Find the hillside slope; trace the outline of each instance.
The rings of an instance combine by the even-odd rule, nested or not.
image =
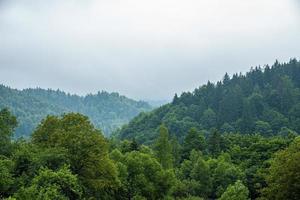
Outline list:
[[[167,126],[171,134],[176,136],[177,138],[182,139],[190,128],[194,127],[204,131],[215,128],[222,132],[259,133],[266,135],[272,135],[286,132],[289,128],[300,133],[300,62],[293,58],[289,63],[280,64],[277,60],[273,66],[269,66],[252,68],[249,72],[244,75],[240,74],[235,74],[230,78],[227,73],[222,80],[215,84],[210,82],[196,89],[192,92],[183,92],[179,98],[176,94],[172,103],[163,106],[149,113],[143,113],[132,120],[129,124],[124,126],[116,135],[121,139],[134,138],[141,142],[150,143],[156,137],[158,126],[163,123]]]
[[[16,131],[16,136],[28,136],[42,119],[49,115],[59,115],[63,113],[74,112],[80,112],[90,117],[91,121],[107,135],[124,124],[141,112],[151,110],[151,106],[147,103],[142,101],[135,101],[124,96],[121,96],[117,93],[98,92],[97,94],[93,95],[91,94],[84,97],[76,95],[71,95],[58,90],[56,91],[50,89],[46,90],[38,88],[36,89],[28,89],[22,90],[12,89],[3,85],[0,85],[0,108],[8,107],[17,117],[19,125]]]

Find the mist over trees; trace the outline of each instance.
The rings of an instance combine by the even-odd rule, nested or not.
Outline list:
[[[83,97],[81,96],[68,94],[59,90],[46,90],[38,88],[34,89],[28,89],[20,90],[12,89],[3,85],[0,85],[0,108],[9,108],[14,114],[18,118],[19,126],[17,127],[15,136],[18,137],[22,136],[25,137],[29,136],[40,121],[48,115],[60,115],[64,113],[75,112],[80,112],[90,117],[91,121],[107,135],[110,135],[115,129],[119,128],[141,112],[148,111],[152,109],[150,105],[142,101],[135,101],[124,96],[122,96],[117,93],[110,93],[103,91],[96,94],[90,94]]]

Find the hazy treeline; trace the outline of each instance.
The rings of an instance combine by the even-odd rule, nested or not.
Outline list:
[[[59,115],[70,112],[80,112],[90,117],[91,121],[107,135],[109,134],[126,123],[141,112],[151,110],[151,106],[145,102],[133,100],[120,95],[117,93],[99,92],[96,94],[87,95],[83,97],[76,95],[71,95],[61,91],[48,90],[40,89],[41,88],[20,90],[12,89],[3,85],[0,85],[0,108],[4,108],[6,107],[10,109],[18,119],[19,125],[16,130],[16,137],[27,136],[32,133],[32,132],[39,122],[48,115]]]
[[[120,139],[130,138],[134,138],[138,141],[144,143],[148,143],[154,140],[157,135],[157,128],[163,123],[167,126],[171,134],[175,136],[182,141],[189,129],[193,127],[208,133],[211,128],[215,128],[222,133],[229,132],[238,132],[242,134],[247,134],[260,133],[265,136],[283,134],[287,131],[300,131],[300,62],[293,58],[290,62],[281,64],[277,61],[273,66],[257,67],[245,74],[234,74],[231,78],[227,73],[222,81],[215,84],[210,82],[196,89],[192,92],[184,92],[179,96],[175,95],[173,102],[148,113],[143,113],[136,117],[127,125],[116,134]]]

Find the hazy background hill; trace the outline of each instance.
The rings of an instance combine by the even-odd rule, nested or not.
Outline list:
[[[240,74],[234,74],[231,78],[227,73],[222,80],[215,84],[210,82],[196,89],[192,92],[184,92],[179,97],[176,95],[171,103],[163,106],[149,113],[142,113],[121,129],[117,134],[120,139],[135,138],[140,142],[151,143],[157,135],[157,129],[160,124],[164,123],[168,128],[171,134],[182,140],[191,127],[195,127],[205,132],[213,128],[223,132],[258,133],[265,135],[283,134],[292,131],[300,132],[300,62],[293,58],[289,63],[280,64],[277,60],[273,66],[269,66],[252,68],[249,72],[244,75]]]
[[[90,94],[83,97],[81,96],[68,94],[62,91],[49,89],[47,90],[38,88],[34,89],[26,89],[22,90],[12,89],[4,85],[0,85],[0,108],[8,107],[17,117],[18,121],[18,127],[16,130],[16,136],[28,136],[43,118],[44,118],[48,115],[59,115],[63,113],[74,112],[79,112],[88,116],[96,126],[102,130],[106,136],[108,135],[113,131],[120,127],[141,112],[151,110],[151,106],[147,103],[143,101],[136,101],[120,95],[117,93],[99,92],[96,94]]]

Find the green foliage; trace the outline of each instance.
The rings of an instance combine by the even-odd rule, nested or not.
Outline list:
[[[13,133],[14,128],[17,126],[17,121],[15,116],[13,116],[7,108],[5,108],[0,111],[0,128],[1,139],[4,139],[9,140]]]
[[[284,127],[296,132],[300,132],[299,126],[300,94],[300,66],[299,61],[293,59],[288,63],[279,64],[278,62],[271,67],[267,66],[263,69],[259,67],[254,68],[249,72],[245,74],[235,74],[230,78],[227,73],[223,80],[214,84],[210,82],[196,89],[192,92],[184,92],[180,96],[175,95],[172,103],[161,107],[149,113],[140,115],[133,119],[128,126],[123,127],[117,134],[120,139],[136,138],[141,143],[153,143],[156,136],[155,131],[163,122],[169,130],[171,135],[175,135],[182,142],[191,127],[196,127],[198,130],[215,128],[222,133],[239,132],[242,134],[252,134],[256,132],[266,136],[273,135],[277,135],[281,130]]]
[[[135,151],[130,152],[123,155],[120,152],[114,151],[112,157],[117,163],[119,174],[122,184],[121,188],[119,190],[117,199],[136,199],[161,199],[168,195],[175,178],[173,172],[168,170],[164,170],[157,160],[153,156]]]
[[[141,112],[150,111],[151,107],[148,103],[141,101],[135,101],[120,95],[117,93],[99,92],[96,94],[90,94],[83,97],[77,95],[73,95],[57,90],[55,91],[50,89],[46,90],[40,88],[20,90],[12,89],[3,85],[0,85],[0,109],[8,107],[18,119],[19,125],[16,130],[16,137],[29,137],[32,132],[39,122],[48,115],[60,115],[64,113],[79,112],[89,116],[94,125],[102,130],[103,130],[106,135],[109,135],[118,128],[127,123]]]
[[[168,169],[172,167],[174,160],[174,158],[172,152],[172,146],[170,141],[169,140],[169,136],[168,129],[163,125],[162,124],[159,128],[159,136],[156,141],[154,145],[155,154],[159,162],[162,166],[164,169]]]
[[[142,113],[121,129],[118,136],[110,139],[104,138],[101,131],[94,127],[87,117],[81,114],[71,113],[60,116],[48,116],[41,122],[28,140],[13,140],[12,135],[17,122],[7,109],[0,111],[0,193],[0,199],[69,199],[142,200],[146,199],[153,200],[161,199],[168,200],[229,199],[237,200],[260,199],[299,199],[300,171],[300,140],[297,136],[299,129],[299,112],[300,62],[292,60],[285,64],[275,63],[274,67],[255,68],[245,75],[233,75],[231,79],[227,73],[223,80],[215,84],[209,82],[192,93],[186,92],[179,97],[175,96],[174,101],[149,113]],[[93,95],[88,95],[84,99],[93,109],[89,111],[97,115],[98,110],[94,106],[100,102],[104,104],[100,97],[95,99]],[[28,110],[38,110],[47,104],[36,104],[34,100],[23,104],[40,107],[29,107]],[[65,98],[54,100],[62,93],[46,91],[54,95],[47,96],[51,101],[60,102]],[[75,101],[62,103],[82,108],[76,97],[67,96]],[[12,96],[7,89],[0,87],[0,91],[7,97]],[[17,109],[20,105],[14,102],[24,102],[19,99],[9,99]],[[34,96],[35,90],[25,90],[24,93]],[[106,100],[110,100],[111,95],[104,95]],[[30,120],[37,120],[38,114],[36,119],[30,115]],[[39,98],[45,98],[44,92]],[[112,95],[119,99],[119,95]],[[56,112],[54,106],[52,111]]]
[[[260,189],[266,186],[264,175],[268,170],[269,165],[268,161],[274,154],[276,152],[285,148],[292,140],[292,138],[286,137],[264,137],[260,135],[252,135],[230,134],[224,135],[226,143],[226,150],[230,155],[232,163],[239,166],[240,169],[244,171],[246,180],[245,183],[249,190],[251,199],[255,199],[260,196]]]
[[[178,191],[178,189],[182,190],[180,195],[183,196],[193,195],[194,196],[208,197],[210,194],[212,188],[212,184],[211,173],[208,163],[204,160],[202,154],[196,150],[192,150],[190,156],[189,160],[185,160],[182,162],[178,172],[178,175],[184,185],[177,189],[176,194]]]
[[[172,154],[174,159],[174,167],[178,167],[178,166],[180,163],[182,156],[183,158],[182,151],[182,147],[178,141],[176,137],[172,137],[171,142],[170,140],[172,150]]]
[[[192,196],[190,196],[185,198],[181,198],[178,200],[203,200],[203,198]]]
[[[256,121],[255,124],[255,131],[256,133],[260,133],[266,135],[270,135],[272,134],[272,130],[270,124],[268,122],[260,121]]]
[[[198,132],[196,128],[191,128],[188,133],[184,140],[183,144],[182,155],[183,158],[186,159],[189,157],[191,151],[193,150],[204,151],[206,147],[205,140],[205,139],[204,135]]]
[[[222,141],[223,143],[222,138],[220,132],[215,129],[213,129],[208,139],[208,150],[211,154],[215,156],[219,155],[219,154],[221,151],[222,145]]]
[[[13,167],[13,161],[6,158],[7,157],[1,156],[0,157],[0,197],[7,196],[10,192],[12,186],[14,182],[13,173],[12,175]]]
[[[239,180],[243,179],[245,175],[244,174],[242,170],[231,162],[231,159],[229,154],[222,154],[224,155],[220,155],[217,159],[213,159],[209,160],[209,164],[212,175],[213,184],[212,196],[215,197],[220,197],[221,195],[226,189],[230,184],[232,184],[238,180]]]
[[[124,153],[134,151],[138,151],[140,147],[136,140],[134,139],[131,141],[127,140],[123,140],[121,143],[120,150],[121,148],[122,153]]]
[[[84,184],[86,195],[99,196],[109,189],[112,190],[118,185],[116,170],[113,164],[108,157],[108,147],[106,142],[100,131],[94,128],[86,116],[78,114],[72,113],[61,116],[62,118],[50,116],[45,119],[38,127],[36,131],[33,133],[32,138],[33,143],[43,147],[54,148],[61,148],[66,150],[66,157],[70,162],[70,166],[73,173],[78,175],[79,180]]]
[[[270,124],[272,128],[275,133],[279,132],[282,127],[288,127],[288,118],[286,117],[282,114],[274,110],[266,110],[265,112],[264,110],[263,116],[264,120]]]
[[[300,167],[299,169],[300,161],[300,139],[298,136],[291,145],[287,148],[285,150],[279,151],[271,161],[271,165],[269,169],[269,173],[268,173],[266,178],[268,186],[263,190],[263,195],[268,199],[272,199],[276,200],[283,199],[300,199]]]
[[[32,139],[27,141],[21,140],[13,141],[6,139],[10,146],[10,150],[7,156],[1,156],[0,163],[0,176],[1,198],[16,199],[118,199],[148,199],[152,200],[161,199],[231,199],[247,199],[249,189],[249,195],[251,199],[261,198],[260,190],[264,197],[282,199],[273,191],[279,188],[285,194],[289,193],[292,198],[297,197],[298,171],[299,144],[297,139],[287,150],[279,151],[285,148],[294,140],[296,134],[288,128],[281,128],[280,136],[266,137],[259,135],[236,134],[230,133],[221,134],[217,129],[213,129],[209,132],[198,132],[196,128],[191,128],[182,144],[173,136],[171,140],[166,126],[160,125],[159,134],[153,146],[139,145],[135,139],[122,141],[110,140],[112,146],[108,149],[108,143],[99,130],[95,129],[86,116],[80,114],[70,113],[60,117],[50,116],[43,120],[32,135]],[[272,161],[270,170],[268,170],[269,160],[278,150],[279,152]],[[256,123],[263,130],[265,122]],[[246,186],[242,186],[238,180],[242,180]],[[292,184],[288,188],[287,184]]]
[[[220,131],[223,133],[231,133],[235,132],[235,128],[233,126],[226,122],[227,123],[225,123],[221,126]]]
[[[207,197],[211,190],[211,185],[212,187],[210,173],[210,169],[207,163],[200,157],[201,158],[198,158],[195,164],[194,164],[190,174],[191,178],[197,182],[197,185],[195,189],[195,194],[202,197]]]
[[[290,120],[291,124],[291,128],[294,130],[298,132],[300,132],[300,103],[299,103],[295,105],[291,108],[291,109],[289,113]]]
[[[217,123],[217,117],[215,112],[210,108],[208,108],[208,109],[204,111],[202,117],[201,121],[204,127],[204,128],[208,129],[212,127],[216,127]]]
[[[25,188],[21,188],[14,196],[16,199],[33,200],[31,199],[42,200],[49,200],[56,199],[60,200],[75,199],[80,199],[82,194],[80,186],[76,176],[71,173],[67,166],[63,167],[56,172],[45,168],[40,169],[37,176],[33,179],[30,186]]]
[[[14,130],[17,125],[17,122],[16,117],[11,114],[9,110],[5,108],[5,109],[0,110],[0,144],[1,148],[0,151],[0,155],[6,155],[10,154],[11,149],[11,143],[10,141],[12,137],[13,133]]]
[[[236,182],[232,185],[228,186],[226,190],[218,200],[248,200],[249,198],[248,199],[249,192],[247,188],[243,184],[239,179],[237,182]]]

